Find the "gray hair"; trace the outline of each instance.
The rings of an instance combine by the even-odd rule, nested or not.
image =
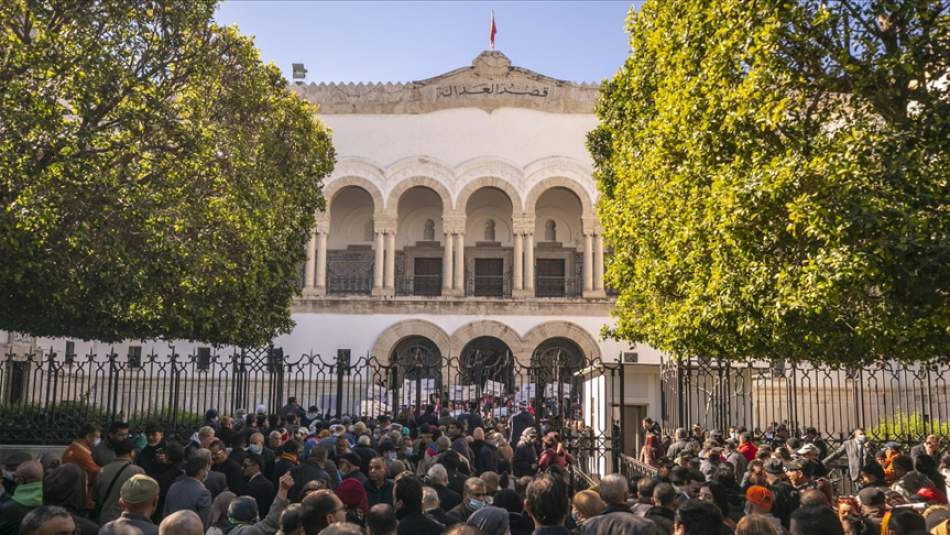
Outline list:
[[[361,446],[370,446],[371,444],[371,440],[370,436],[366,435],[361,435],[358,439],[357,443]]]
[[[22,520],[19,533],[27,535],[32,535],[38,533],[43,524],[52,519],[60,517],[72,518],[70,513],[64,508],[57,506],[48,505],[46,506],[41,506],[29,512]]]
[[[195,450],[193,456],[203,459],[210,467],[212,464],[212,455],[209,449],[202,448]]]
[[[159,527],[159,535],[201,535],[204,533],[202,520],[193,510],[180,510],[164,518]]]
[[[609,504],[620,504],[624,502],[625,497],[629,490],[629,485],[626,477],[621,474],[609,474],[602,479],[599,486],[599,494],[604,501]]]
[[[423,486],[423,496],[422,501],[423,511],[426,511],[438,508],[440,505],[440,500],[437,491],[433,488],[429,486]]]
[[[674,435],[676,439],[683,439],[687,438],[687,432],[685,428],[680,427],[675,430]]]
[[[433,483],[443,485],[447,485],[448,481],[448,477],[447,472],[443,465],[439,464],[436,464],[429,468],[426,474],[427,478]]]
[[[438,451],[445,451],[451,448],[451,442],[449,438],[445,435],[441,435],[440,437],[436,439],[435,443]]]
[[[470,477],[465,480],[464,489],[466,492],[470,492],[472,490],[477,486],[481,485],[482,487],[486,487],[484,480],[479,477]]]

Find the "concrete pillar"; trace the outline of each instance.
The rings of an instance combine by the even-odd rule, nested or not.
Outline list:
[[[597,234],[594,241],[593,275],[594,283],[593,288],[595,292],[604,292],[604,263],[603,240],[602,235]]]
[[[592,249],[593,245],[593,236],[589,233],[584,233],[584,240],[583,273],[584,284],[583,289],[585,294],[590,294],[593,290],[593,253]]]
[[[465,286],[464,279],[465,271],[464,248],[465,244],[464,239],[464,232],[458,232],[455,236],[456,242],[455,247],[454,277],[454,282],[453,287],[458,295],[464,295],[465,291]]]
[[[454,236],[449,232],[444,232],[443,266],[442,281],[442,295],[450,295],[453,285],[453,249]]]
[[[525,283],[524,286],[526,291],[532,296],[534,295],[535,284],[534,269],[535,265],[534,256],[534,240],[533,233],[527,233],[526,236],[524,268]]]
[[[384,233],[380,231],[376,231],[375,236],[375,253],[374,266],[373,295],[381,295],[383,286],[384,254]]]
[[[388,231],[386,234],[386,256],[385,279],[385,289],[390,295],[394,295],[395,279],[395,255],[396,251],[395,242],[395,231]]]
[[[513,267],[513,291],[521,291],[523,288],[524,273],[523,272],[523,235],[517,232],[514,236]]]
[[[309,292],[313,290],[314,284],[314,278],[316,258],[316,232],[314,229],[311,233],[307,246],[307,253],[305,269],[304,284],[304,288],[305,292]]]
[[[317,291],[325,294],[327,286],[326,280],[327,268],[327,241],[328,237],[326,232],[318,232],[317,237],[316,264],[316,280],[315,284]]]

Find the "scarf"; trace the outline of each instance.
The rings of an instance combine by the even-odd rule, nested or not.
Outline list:
[[[12,500],[20,505],[27,507],[40,507],[43,503],[43,497],[42,480],[36,482],[21,484],[16,487]]]
[[[283,452],[280,458],[289,462],[294,465],[298,465],[299,461],[298,457],[296,453],[288,452]]]

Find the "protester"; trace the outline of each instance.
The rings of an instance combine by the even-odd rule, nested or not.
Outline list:
[[[42,506],[32,510],[22,519],[22,523],[12,533],[18,533],[22,535],[71,535],[76,531],[76,526],[72,516],[69,512],[60,507],[54,506]]]
[[[38,462],[30,460],[19,465],[13,475],[16,486],[11,499],[0,508],[0,535],[14,535],[18,533],[21,521],[33,510],[43,505],[43,480],[44,474],[42,465]],[[58,507],[56,511],[63,511],[66,515],[70,515],[66,510]]]
[[[158,526],[154,524],[150,518],[158,506],[160,489],[158,482],[146,475],[138,474],[132,476],[124,482],[120,490],[120,503],[122,511],[118,518],[104,525],[99,532],[99,535],[157,535],[159,530]]]
[[[144,469],[132,463],[135,446],[127,437],[126,439],[113,443],[111,447],[112,461],[102,467],[93,487],[94,497],[98,510],[98,516],[96,520],[98,524],[103,525],[119,517],[122,511],[119,503],[121,486],[134,475],[144,474]],[[127,436],[128,428],[124,428]]]

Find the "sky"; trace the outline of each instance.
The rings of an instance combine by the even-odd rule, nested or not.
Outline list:
[[[254,36],[263,60],[277,64],[290,80],[291,63],[304,63],[308,72],[307,81],[363,82],[420,80],[468,65],[482,51],[488,49],[488,32],[491,10],[494,10],[497,30],[495,48],[510,58],[512,63],[556,78],[575,81],[600,81],[610,76],[621,66],[629,51],[625,22],[632,1],[532,1],[440,2],[436,1],[386,2],[353,1],[348,2],[225,0],[216,12],[216,22],[227,25],[236,24],[242,33]]]

